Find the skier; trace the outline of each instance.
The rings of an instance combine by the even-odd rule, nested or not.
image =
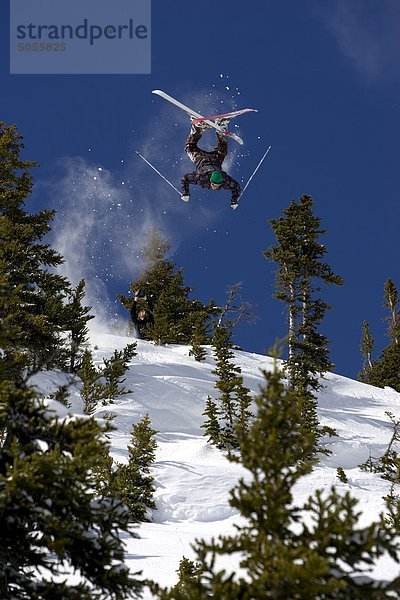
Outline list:
[[[131,320],[134,326],[136,336],[140,339],[147,339],[145,333],[145,329],[147,325],[154,325],[154,319],[153,315],[151,311],[151,305],[146,296],[142,296],[139,289],[134,294],[134,298],[131,306],[130,313]],[[148,306],[150,310],[142,309],[138,312],[137,307],[137,303],[139,299],[147,301]]]
[[[222,164],[228,152],[228,143],[225,135],[216,130],[216,135],[218,143],[214,150],[209,152],[199,148],[197,144],[201,138],[205,129],[209,127],[207,123],[202,123],[195,125],[192,123],[191,129],[185,145],[185,151],[189,158],[196,166],[196,171],[186,174],[181,179],[183,193],[181,199],[187,203],[189,200],[189,184],[200,185],[201,187],[215,191],[222,189],[227,189],[232,191],[231,200],[231,209],[237,209],[241,190],[239,183],[222,170]],[[220,119],[215,122],[222,127],[226,127],[229,119]]]

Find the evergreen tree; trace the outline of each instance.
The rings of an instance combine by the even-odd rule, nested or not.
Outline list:
[[[148,521],[148,509],[157,509],[153,497],[155,489],[153,484],[154,479],[150,474],[150,469],[155,460],[155,455],[157,443],[154,437],[157,432],[151,428],[150,417],[146,414],[138,424],[132,426],[131,439],[131,444],[128,448],[129,458],[127,465],[119,465],[115,474],[114,487],[116,495],[126,504],[129,510],[131,520],[136,521]]]
[[[387,386],[392,388],[398,392],[400,392],[400,348],[398,344],[390,343],[382,352],[373,366],[367,383],[379,387],[383,387]]]
[[[201,362],[205,360],[207,352],[203,345],[209,341],[210,337],[208,332],[209,326],[208,317],[210,316],[204,311],[199,311],[194,314],[193,319],[193,323],[191,344],[191,348],[188,355],[195,357],[194,358],[197,362]]]
[[[214,402],[210,396],[208,396],[206,404],[206,408],[203,414],[207,419],[201,427],[201,428],[205,429],[204,435],[209,437],[207,441],[218,448],[222,448],[222,444],[221,427],[219,421],[219,416],[220,412],[217,407],[216,403]]]
[[[94,365],[91,351],[87,348],[83,354],[80,368],[77,373],[83,384],[80,392],[83,402],[85,414],[93,414],[100,402],[106,398],[105,386],[101,382],[102,372]]]
[[[16,349],[18,345],[18,338],[20,330],[15,323],[12,326],[10,317],[0,319],[0,386],[10,382],[11,380],[15,381],[20,380],[22,369],[25,363],[24,357],[20,355]],[[7,277],[0,274],[0,313],[5,314],[9,313],[9,307],[17,301],[16,292],[9,287]],[[3,445],[7,433],[6,424],[3,424],[0,428],[0,446]],[[4,408],[0,403],[0,409]]]
[[[29,214],[25,209],[25,203],[32,190],[32,177],[30,172],[36,163],[21,160],[20,155],[24,147],[16,128],[0,122],[0,279],[5,277],[11,289],[18,291],[15,304],[1,307],[0,319],[6,318],[21,329],[17,344],[24,354],[26,366],[33,371],[43,367],[49,368],[61,365],[62,347],[61,334],[65,320],[64,307],[64,299],[71,289],[66,279],[50,270],[62,263],[62,257],[47,244],[41,242],[49,230],[54,211],[43,210],[36,214]]]
[[[153,593],[153,595],[161,600],[199,600],[210,596],[204,594],[204,588],[201,582],[201,565],[183,557],[180,562],[178,570],[176,571],[179,577],[178,582],[169,591],[165,590],[159,585],[153,582],[150,582],[150,588]]]
[[[239,448],[239,432],[245,433],[251,414],[248,409],[251,402],[250,391],[244,386],[240,368],[233,363],[234,354],[232,350],[231,339],[232,334],[228,321],[214,328],[213,345],[215,356],[215,369],[211,372],[217,376],[215,387],[220,393],[218,399],[219,406],[217,411],[213,408],[214,403],[209,400],[204,414],[210,418],[204,425],[205,435],[209,435],[209,440],[220,448],[224,448],[228,451]],[[216,426],[215,419],[219,420],[219,430]],[[217,431],[219,431],[217,439]]]
[[[397,288],[392,280],[388,279],[385,284],[384,289],[384,306],[388,312],[386,319],[388,323],[388,329],[387,333],[389,342],[376,360],[372,360],[373,340],[368,328],[367,332],[364,331],[361,349],[364,357],[364,361],[363,368],[360,374],[360,380],[366,383],[380,387],[389,386],[400,392],[400,312],[398,308],[399,301]]]
[[[106,381],[105,386],[105,391],[104,395],[107,399],[112,400],[118,396],[123,394],[132,393],[131,390],[127,390],[122,386],[125,381],[123,377],[129,367],[129,363],[136,354],[137,343],[136,343],[131,343],[121,350],[115,350],[113,355],[108,359],[103,359],[104,366],[101,372]]]
[[[89,314],[91,307],[86,307],[82,305],[85,294],[85,281],[81,280],[75,289],[71,290],[68,300],[64,310],[66,322],[63,327],[69,334],[68,369],[72,373],[76,373],[81,366],[81,362],[83,357],[83,353],[88,344],[88,330],[87,323],[95,317]]]
[[[70,381],[58,387],[55,392],[51,393],[49,396],[49,398],[53,399],[68,408],[72,407],[71,406],[69,401],[71,381]]]
[[[215,353],[215,369],[211,372],[218,377],[215,386],[220,393],[218,399],[220,406],[220,413],[224,421],[222,429],[222,440],[226,448],[231,448],[238,445],[234,435],[234,430],[237,417],[237,398],[236,391],[241,382],[240,375],[240,368],[233,364],[234,354],[231,348],[231,333],[227,326],[222,324],[215,328],[212,345]]]
[[[385,293],[384,296],[384,306],[388,309],[389,313],[387,320],[389,324],[388,331],[389,340],[395,344],[399,344],[400,330],[400,314],[398,309],[399,299],[397,289],[393,281],[389,278],[386,282],[384,288]]]
[[[0,381],[9,380],[16,380],[20,378],[22,370],[25,364],[25,357],[23,352],[18,349],[19,341],[21,334],[21,330],[17,323],[13,320],[11,314],[12,310],[12,306],[18,302],[18,294],[19,290],[11,287],[7,276],[1,273],[2,270],[0,265],[0,314],[7,316],[0,318]]]
[[[320,227],[320,219],[313,215],[313,199],[306,195],[301,197],[299,203],[292,201],[289,207],[283,211],[284,216],[276,220],[270,220],[278,244],[269,248],[264,254],[266,258],[278,264],[275,297],[287,304],[289,325],[288,336],[288,357],[285,362],[290,388],[298,391],[298,401],[301,406],[301,419],[304,432],[316,433],[316,446],[312,451],[321,450],[317,443],[319,438],[327,431],[318,426],[316,392],[321,388],[320,377],[326,372],[332,369],[334,365],[330,362],[327,338],[318,330],[329,306],[316,295],[320,290],[319,283],[342,285],[342,279],[333,273],[330,267],[323,259],[327,252],[325,246],[318,241],[323,232]]]
[[[114,461],[110,454],[109,447],[108,445],[104,444],[102,448],[100,449],[95,466],[93,468],[94,485],[96,492],[99,496],[118,498],[118,497],[115,491],[114,480]]]
[[[99,368],[94,365],[91,351],[87,348],[83,354],[81,364],[78,375],[82,381],[81,395],[83,400],[85,414],[92,414],[100,404],[105,405],[110,403],[118,396],[127,393],[131,393],[131,390],[126,390],[123,386],[124,381],[123,376],[128,368],[129,362],[136,354],[136,342],[127,345],[123,350],[115,350],[113,355],[107,359],[103,359],[104,364],[103,368]]]
[[[337,466],[337,478],[343,483],[348,483],[348,479],[346,474],[344,470],[340,465],[338,468]]]
[[[400,392],[400,313],[398,307],[399,302],[397,288],[391,279],[388,279],[385,284],[384,306],[388,311],[387,321],[388,323],[388,335],[389,343],[383,350],[376,361],[374,361],[365,381],[370,384],[381,387],[389,386]]]
[[[359,375],[359,379],[361,382],[368,383],[370,379],[373,367],[372,354],[374,346],[374,340],[367,321],[363,321],[363,330],[362,335],[361,346],[360,346],[363,358],[363,363],[362,370]]]
[[[179,578],[177,584],[173,587],[173,592],[179,595],[180,598],[185,598],[188,600],[192,600],[191,591],[193,585],[199,580],[200,572],[199,565],[190,560],[185,557],[183,557],[179,563],[179,567],[177,571]]]
[[[310,455],[315,443],[312,434],[303,435],[300,425],[300,413],[296,401],[296,391],[285,390],[280,373],[276,370],[265,374],[266,382],[256,399],[257,413],[248,433],[241,441],[241,452],[243,464],[250,476],[241,480],[231,493],[231,505],[239,511],[242,518],[236,528],[236,534],[221,537],[210,542],[198,541],[195,548],[199,577],[187,579],[185,592],[193,600],[203,600],[207,598],[252,600],[261,598],[278,600],[295,599],[328,599],[368,598],[379,599],[392,597],[392,591],[400,590],[400,578],[395,576],[392,581],[375,582],[367,576],[378,558],[387,552],[399,562],[400,544],[395,531],[388,522],[381,519],[367,527],[360,527],[356,500],[347,493],[341,498],[333,487],[330,492],[317,491],[302,507],[293,503],[293,486],[312,469],[312,463],[303,458]],[[238,557],[243,575],[220,568],[218,558],[226,555]],[[182,600],[186,597],[175,590],[159,590],[159,597],[165,600]]]
[[[146,327],[146,336],[158,344],[174,343],[188,344],[192,342],[194,328],[199,326],[199,321],[207,322],[213,310],[212,305],[205,306],[198,300],[189,300],[189,294],[193,290],[184,283],[183,269],[175,270],[175,264],[167,258],[167,254],[170,249],[170,245],[167,239],[163,238],[160,231],[155,228],[149,231],[147,243],[142,252],[145,263],[145,269],[138,278],[131,283],[131,291],[140,290],[147,298],[139,308],[150,308],[154,318],[154,325]],[[131,307],[132,299],[122,295],[117,296],[128,311]],[[207,343],[206,336],[201,343]]]
[[[116,500],[95,496],[93,470],[105,445],[101,440],[104,430],[91,419],[60,421],[51,414],[31,390],[3,382],[0,386],[0,428],[6,428],[7,434],[0,450],[0,593],[1,599],[40,600],[47,598],[57,600],[121,600],[138,595],[142,584],[130,576],[128,568],[124,566],[124,551],[119,531],[128,531],[128,514]],[[64,579],[67,568],[79,574],[77,582],[67,584]]]
[[[236,426],[235,426],[238,438],[240,439],[247,434],[253,414],[249,409],[252,402],[252,398],[250,392],[250,390],[243,385],[243,378],[242,381],[237,388],[238,406],[237,413]]]

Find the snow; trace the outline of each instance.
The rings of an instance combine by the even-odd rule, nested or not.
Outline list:
[[[222,453],[207,444],[201,427],[207,395],[216,397],[213,355],[210,347],[205,362],[199,363],[189,356],[189,347],[175,345],[159,347],[145,341],[137,340],[137,355],[131,361],[124,386],[133,392],[119,397],[114,403],[98,409],[97,417],[110,412],[116,415],[113,423],[116,429],[110,436],[112,457],[121,462],[126,462],[132,424],[148,413],[153,428],[157,430],[157,457],[153,470],[156,486],[155,501],[158,508],[152,515],[152,522],[135,527],[139,540],[124,534],[127,564],[133,573],[141,570],[143,576],[169,586],[177,582],[176,570],[181,557],[195,558],[191,546],[197,537],[206,539],[231,532],[240,518],[228,502],[230,490],[245,473],[240,465],[228,462]],[[370,457],[383,455],[392,434],[392,425],[386,411],[399,414],[400,394],[389,388],[381,389],[366,385],[335,374],[328,374],[319,396],[319,412],[321,423],[335,429],[339,437],[327,438],[326,444],[333,454],[323,458],[313,472],[300,480],[295,489],[295,502],[301,505],[316,488],[328,492],[333,484],[341,494],[348,490],[359,500],[360,524],[365,525],[376,519],[384,509],[383,497],[390,491],[390,483],[375,474],[363,472],[358,465]],[[241,368],[245,384],[255,395],[263,381],[261,369],[270,370],[274,362],[268,357],[235,350],[235,363]],[[93,358],[100,366],[105,358],[132,342],[133,338],[97,332],[92,334]],[[34,385],[47,396],[55,387],[66,383],[66,374],[45,372],[34,376]],[[384,557],[377,563],[372,575],[377,579],[390,579],[398,569],[390,558]],[[71,387],[71,413],[82,414],[82,404],[77,385]],[[48,400],[52,409],[64,417],[69,410],[53,400]],[[336,470],[340,465],[345,471],[349,483],[338,481]],[[235,558],[224,558],[224,565],[236,568]],[[146,590],[143,597],[150,600],[151,594]]]

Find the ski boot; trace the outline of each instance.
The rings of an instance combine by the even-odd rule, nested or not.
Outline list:
[[[197,119],[198,118],[192,115],[190,117],[192,128],[193,129],[194,128],[202,132],[203,132],[207,129],[210,128],[210,125],[204,121],[194,124],[193,121]]]
[[[221,117],[223,118],[216,119],[215,122],[223,131],[227,131],[230,119],[225,117]]]

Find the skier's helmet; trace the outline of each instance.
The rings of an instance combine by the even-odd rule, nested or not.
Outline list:
[[[211,174],[210,178],[210,182],[216,186],[218,186],[222,184],[223,178],[221,172],[217,171],[213,171]]]

